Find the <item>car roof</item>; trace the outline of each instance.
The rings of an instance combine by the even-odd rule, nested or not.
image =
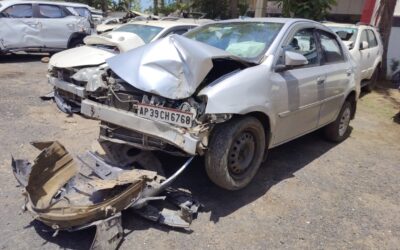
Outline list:
[[[137,21],[134,20],[127,23],[128,24],[138,24],[142,25],[155,26],[163,28],[168,28],[178,26],[198,26],[199,24],[194,22],[184,21],[184,22],[180,20],[173,21],[161,20],[155,20]]]
[[[375,27],[367,25],[359,24],[340,23],[332,22],[324,22],[323,24],[327,26],[333,27],[337,27],[352,28],[356,29],[363,28],[368,28],[375,29]]]
[[[17,4],[30,3],[28,4],[36,3],[60,5],[64,6],[79,7],[83,7],[90,8],[90,6],[86,4],[70,2],[66,2],[50,1],[44,1],[26,0],[2,0],[4,1],[0,1],[1,4],[5,6],[9,6],[13,4]]]
[[[228,22],[226,23],[233,22],[269,22],[274,23],[291,24],[297,22],[302,22],[319,23],[312,20],[307,19],[295,18],[283,18],[271,17],[268,17],[264,18],[245,18],[231,19],[219,21],[217,22],[222,23]]]

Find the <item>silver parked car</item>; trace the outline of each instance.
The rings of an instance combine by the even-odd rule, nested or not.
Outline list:
[[[46,52],[57,51],[68,48],[74,47],[82,43],[83,38],[91,32],[90,21],[85,17],[77,16],[74,11],[77,5],[59,2],[41,1],[0,1],[0,53],[14,52],[19,51],[41,51]]]
[[[335,33],[321,24],[309,20],[295,19],[263,18],[262,19],[230,20],[208,24],[195,29],[183,36],[173,35],[108,59],[109,68],[103,78],[108,89],[101,102],[88,99],[83,100],[81,113],[101,120],[100,141],[114,151],[114,155],[128,158],[137,150],[159,150],[177,155],[204,155],[207,174],[213,182],[225,189],[234,190],[245,187],[255,175],[269,149],[321,128],[327,139],[338,143],[348,137],[350,120],[354,118],[359,90],[359,78],[356,74],[356,65],[352,60],[346,47]]]

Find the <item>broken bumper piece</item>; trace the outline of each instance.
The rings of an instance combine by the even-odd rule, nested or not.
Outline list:
[[[89,152],[85,155],[73,158],[59,142],[41,142],[32,144],[42,151],[32,164],[25,160],[12,160],[13,173],[20,185],[24,187],[25,209],[31,212],[35,218],[52,228],[56,235],[59,230],[77,231],[93,226],[97,228],[96,235],[92,245],[92,249],[107,249],[116,248],[122,239],[123,233],[121,222],[121,211],[130,208],[134,208],[138,214],[152,220],[174,227],[188,227],[199,207],[199,203],[186,193],[168,187],[189,164],[193,158],[189,159],[174,175],[167,179],[152,171],[135,169],[135,161],[129,166],[119,167],[109,163],[101,156],[96,153]],[[181,209],[172,213],[156,212],[148,203],[152,200],[165,199],[165,196]],[[143,212],[150,209],[157,219],[150,218],[149,213]]]
[[[100,104],[86,99],[82,101],[81,108],[81,113],[89,117],[107,122],[148,135],[154,136],[176,146],[191,155],[195,155],[199,143],[199,139],[192,136],[188,133],[179,128],[163,122],[154,121],[140,117],[131,112],[114,108],[103,104]]]
[[[50,76],[48,76],[48,80],[50,84],[54,86],[56,88],[61,89],[65,91],[80,97],[84,99],[86,95],[86,91],[84,87],[81,87],[71,83],[66,82],[54,77]]]

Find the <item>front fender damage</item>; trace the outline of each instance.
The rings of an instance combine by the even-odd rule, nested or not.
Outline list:
[[[73,231],[80,230],[90,227],[96,227],[96,235],[92,245],[92,249],[115,249],[120,243],[123,237],[123,232],[121,222],[121,212],[129,208],[145,218],[173,227],[188,228],[200,206],[199,202],[192,198],[190,194],[170,187],[171,183],[185,170],[193,158],[189,159],[175,174],[168,178],[159,175],[154,171],[134,168],[147,160],[141,160],[140,154],[130,166],[121,166],[108,162],[106,155],[90,152],[83,155],[74,157],[58,142],[37,142],[32,145],[42,151],[36,158],[33,164],[26,160],[18,160],[12,159],[12,167],[13,173],[18,182],[23,188],[23,194],[25,198],[24,210],[30,212],[35,218],[54,230],[54,237],[60,230]],[[153,200],[163,200],[167,198],[181,210],[170,210],[164,209],[160,211],[148,203]],[[144,154],[144,158],[148,157],[148,152]]]

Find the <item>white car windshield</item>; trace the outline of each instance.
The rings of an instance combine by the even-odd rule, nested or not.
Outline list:
[[[113,30],[113,31],[128,32],[133,33],[139,36],[145,43],[149,43],[155,36],[161,32],[163,28],[155,26],[146,25],[134,24],[127,24]]]
[[[236,56],[246,59],[255,59],[260,57],[270,46],[281,29],[283,24],[279,23],[261,22],[235,22],[229,23],[223,22],[225,23],[217,23],[206,25],[185,34],[186,37],[202,42],[226,51]]]

